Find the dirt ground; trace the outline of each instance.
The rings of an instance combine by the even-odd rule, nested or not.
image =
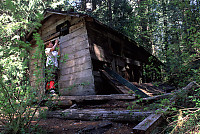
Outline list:
[[[51,119],[43,119],[39,122],[39,126],[48,133],[53,134],[133,134],[132,129],[135,125],[136,124],[126,123],[121,123],[106,121],[87,121],[69,120],[59,119],[53,118],[49,118]]]

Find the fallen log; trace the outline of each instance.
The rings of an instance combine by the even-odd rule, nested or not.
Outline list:
[[[114,110],[96,109],[68,109],[61,111],[62,110],[56,111],[51,111],[47,112],[47,117],[50,118],[59,118],[71,120],[104,120],[119,121],[126,122],[124,121],[129,121],[129,122],[141,120],[142,118],[147,116],[153,113],[151,112],[134,112],[130,110]]]
[[[54,97],[50,100],[58,100],[62,101],[66,100],[79,101],[77,102],[81,101],[85,101],[83,100],[87,101],[102,100],[133,100],[135,99],[135,95],[133,94],[113,94],[109,95],[95,95],[79,96],[66,96]]]
[[[73,102],[70,100],[55,100],[57,101],[52,101],[52,104],[59,107],[64,107],[68,106],[68,107],[73,105]]]
[[[45,104],[46,104],[50,107],[55,109],[59,107],[60,108],[65,108],[65,109],[71,106],[75,103],[75,104],[80,103],[82,103],[86,101],[86,102],[90,103],[90,100],[94,105],[95,103],[99,104],[99,101],[117,100],[133,100],[135,99],[135,95],[133,94],[113,94],[109,95],[95,95],[79,96],[54,96],[50,98],[47,101],[47,99],[42,102]]]

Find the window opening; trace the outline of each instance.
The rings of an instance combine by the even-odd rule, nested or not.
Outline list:
[[[60,32],[60,36],[63,36],[69,34],[70,21],[69,23],[69,21],[65,21],[65,22],[60,24],[57,26],[56,27],[56,32]]]

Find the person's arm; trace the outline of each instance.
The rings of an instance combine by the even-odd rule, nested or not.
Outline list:
[[[60,45],[58,43],[58,55],[60,55]]]
[[[56,40],[54,45],[51,49],[50,52],[54,51],[58,43],[58,40]]]

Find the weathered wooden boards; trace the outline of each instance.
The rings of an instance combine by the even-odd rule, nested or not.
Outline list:
[[[112,77],[118,81],[118,82],[132,90],[134,93],[143,98],[149,97],[149,96],[136,87],[131,83],[127,80],[125,79],[121,76],[107,67],[104,68],[107,73]]]
[[[134,112],[130,110],[114,110],[96,109],[65,109],[67,110],[59,111],[50,111],[47,113],[47,117],[52,118],[59,118],[73,120],[103,120],[120,121],[134,121],[141,120],[141,118],[147,116],[151,114],[153,112]]]
[[[133,132],[135,132],[137,134],[150,134],[156,125],[157,125],[162,121],[161,118],[162,115],[160,114],[152,114],[150,115],[141,122],[139,124],[133,128]]]
[[[82,101],[86,100],[84,101],[88,101],[103,100],[133,100],[135,99],[135,95],[133,94],[113,94],[109,95],[95,95],[79,96],[67,96],[53,97],[52,100],[62,100],[60,101],[69,100],[78,101],[78,102]]]
[[[92,72],[92,66],[90,54],[89,50],[89,46],[87,32],[85,26],[80,22],[72,27],[69,34],[60,38],[61,56],[61,60],[59,61],[67,61],[65,62],[60,62],[60,71],[59,86],[60,90],[59,90],[61,95],[88,95],[95,94],[94,87],[94,78]],[[64,59],[66,54],[68,55],[68,59]]]
[[[56,26],[57,26],[62,23],[68,20],[69,21],[71,21],[71,17],[70,16],[56,15],[51,15],[53,16],[49,17],[49,19],[45,22],[40,30],[41,31],[41,35],[42,39],[46,39],[51,35],[55,33],[56,33]]]
[[[119,110],[113,109],[115,110],[105,109],[65,109],[67,110],[54,111],[50,111],[47,113],[47,117],[54,118],[59,118],[73,120],[103,120],[120,121],[124,121],[122,122],[128,121],[130,122],[139,121],[144,117],[146,117],[143,121],[133,128],[133,132],[134,132],[138,134],[150,134],[153,130],[162,120],[162,115],[164,114],[160,113],[156,114],[157,113],[149,111],[147,112],[137,112],[130,110],[125,110],[117,109]],[[115,94],[117,95],[99,95],[79,96],[75,96],[77,97],[71,96],[63,96],[56,99],[59,100],[63,100],[68,99],[81,101],[79,100],[91,100],[91,101],[95,100],[99,100],[120,99],[127,99],[126,95],[127,96],[131,96],[130,95],[124,94],[119,95]],[[182,91],[189,91],[195,84],[195,82],[192,82],[189,84],[181,90],[179,90],[175,93],[169,93],[164,95],[160,95],[155,97],[144,98],[145,101],[148,100],[162,99],[163,98],[168,97],[173,94],[173,97],[169,100],[173,103],[176,98],[176,94]],[[169,109],[167,108],[162,111],[166,111]],[[130,99],[134,99],[133,95]]]
[[[127,100],[128,101],[135,100],[135,95],[133,94],[113,94],[109,95],[94,95],[78,96],[55,96],[51,98],[47,99],[49,100],[44,100],[44,102],[48,102],[49,104],[53,104],[53,107],[58,108],[56,107],[63,108],[68,108],[74,104],[78,104],[84,102],[82,103],[86,102],[90,103],[91,101],[94,105],[95,103],[98,104],[100,102],[114,100],[118,100],[123,101]],[[126,107],[128,106],[124,104],[123,106]]]
[[[101,73],[103,77],[107,80],[107,83],[108,81],[111,86],[112,84],[112,88],[113,87],[120,93],[129,94],[133,92],[132,90],[122,85],[118,82],[105,71],[103,70],[101,70]]]

